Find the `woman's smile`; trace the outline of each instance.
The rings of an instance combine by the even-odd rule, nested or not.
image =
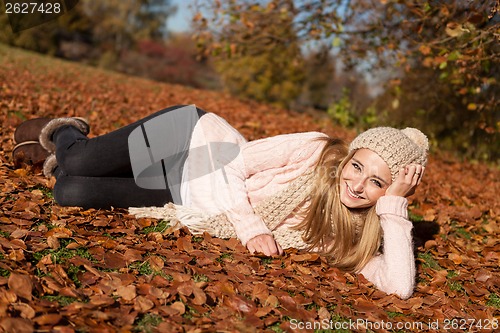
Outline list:
[[[385,194],[388,187],[391,183],[391,173],[389,167],[379,155],[368,149],[359,149],[345,165],[340,176],[340,184],[341,188],[340,195],[340,199],[343,204],[349,208],[363,208],[373,206],[380,197]]]
[[[349,186],[346,182],[346,187],[347,193],[351,198],[356,199],[365,199],[362,196],[355,193],[354,192]]]

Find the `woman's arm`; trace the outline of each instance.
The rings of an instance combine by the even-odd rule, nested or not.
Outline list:
[[[275,242],[270,231],[263,232],[262,226],[264,223],[260,217],[254,213],[250,198],[249,191],[259,192],[258,196],[275,194],[264,190],[270,182],[278,180],[286,187],[290,180],[306,171],[317,160],[316,156],[321,150],[322,142],[315,139],[325,134],[313,132],[280,135],[247,143],[241,146],[241,156],[228,165],[227,172],[228,181],[233,191],[233,205],[227,208],[226,213],[232,223],[239,238],[246,247],[252,252],[257,251],[269,255],[283,253],[280,245]],[[252,178],[251,191],[247,187],[248,178]]]
[[[213,142],[228,142],[237,144],[240,148],[238,156],[228,163],[220,160],[225,154],[224,150],[219,151],[217,147],[224,147],[215,145],[211,151],[211,155],[215,163],[224,166],[222,169],[200,178],[189,180],[190,206],[205,211],[225,212],[239,239],[251,252],[261,252],[268,255],[282,253],[281,247],[274,240],[271,232],[264,222],[254,211],[249,193],[259,192],[258,197],[265,195],[273,195],[265,186],[272,181],[277,181],[286,184],[288,178],[302,174],[320,150],[321,142],[314,139],[325,135],[320,133],[305,133],[277,136],[250,142],[246,142],[236,130],[223,119],[213,114],[207,114],[200,119],[200,127],[193,137],[194,145],[201,146]],[[191,169],[203,163],[193,158],[189,161]],[[247,180],[252,177],[252,184],[249,190]]]
[[[380,218],[381,226],[383,230],[383,253],[373,257],[360,272],[362,274],[379,289],[389,294],[393,293],[404,299],[409,298],[413,293],[415,282],[415,274],[416,274],[411,232],[413,225],[408,219],[407,203],[407,199],[403,197],[390,195],[379,198],[376,207],[376,211]]]
[[[410,297],[413,292],[415,281],[415,264],[411,232],[413,225],[408,219],[407,196],[412,195],[422,179],[425,169],[422,165],[412,164],[400,169],[396,178],[386,191],[385,195],[377,199],[376,212],[379,217],[383,233],[383,253],[374,257],[360,272],[380,289],[388,293],[394,293],[405,299]]]

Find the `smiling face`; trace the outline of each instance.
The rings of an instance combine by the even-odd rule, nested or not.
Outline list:
[[[380,197],[384,195],[387,189],[392,182],[391,173],[389,167],[379,155],[368,149],[358,149],[351,159],[345,165],[340,176],[340,200],[347,208],[365,208],[373,206]]]

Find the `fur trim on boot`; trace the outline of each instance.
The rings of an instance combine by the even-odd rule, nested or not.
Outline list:
[[[55,154],[50,154],[46,159],[43,165],[43,173],[47,178],[51,178],[53,175],[54,171],[58,164],[57,165],[57,160]]]
[[[87,121],[83,118],[75,117],[70,118],[60,118],[54,119],[45,125],[41,131],[39,139],[41,145],[50,153],[54,153],[56,148],[54,143],[52,140],[52,136],[57,129],[63,126],[70,125],[75,127],[85,135],[87,135],[90,129]]]

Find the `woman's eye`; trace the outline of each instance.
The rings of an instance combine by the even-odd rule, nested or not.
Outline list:
[[[372,181],[377,187],[382,188],[382,184],[377,180],[372,180]]]
[[[360,166],[356,163],[353,162],[352,165],[356,170],[360,171],[361,170]]]

